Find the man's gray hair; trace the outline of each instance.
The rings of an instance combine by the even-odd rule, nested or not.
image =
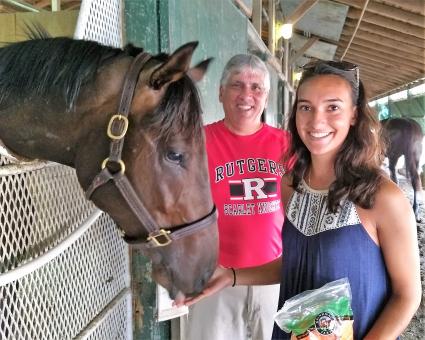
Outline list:
[[[270,88],[270,75],[266,65],[260,58],[254,55],[250,54],[237,54],[230,59],[225,66],[220,80],[220,86],[226,86],[229,79],[232,74],[240,72],[245,68],[249,68],[253,70],[260,71],[264,74],[264,86],[268,92]]]

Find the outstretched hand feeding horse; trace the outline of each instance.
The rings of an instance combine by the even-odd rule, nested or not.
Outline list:
[[[172,299],[198,293],[209,279],[216,265],[218,242],[216,214],[210,190],[199,97],[193,81],[201,79],[207,68],[209,59],[190,69],[189,64],[197,43],[188,43],[169,56],[164,54],[152,56],[129,44],[124,50],[103,46],[95,42],[60,38],[39,37],[26,41],[9,45],[0,49],[0,140],[13,153],[26,158],[48,160],[74,167],[79,181],[87,196],[101,209],[108,213],[122,230],[126,241],[140,246],[153,262],[153,278],[168,290]]]

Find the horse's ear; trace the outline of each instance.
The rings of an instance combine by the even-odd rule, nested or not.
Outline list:
[[[194,82],[197,82],[201,80],[205,74],[208,68],[210,63],[213,59],[212,57],[201,62],[194,67],[188,70],[187,74]]]
[[[155,89],[159,89],[166,84],[177,81],[183,77],[187,71],[188,71],[192,56],[193,53],[199,42],[189,42],[179,48],[171,55],[167,61],[156,70],[152,74],[150,80],[150,85]]]

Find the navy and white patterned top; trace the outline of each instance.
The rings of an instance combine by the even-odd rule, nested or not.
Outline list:
[[[345,277],[349,278],[352,294],[352,306],[354,318],[354,339],[363,339],[383,308],[391,293],[390,282],[381,250],[370,237],[361,223],[354,204],[348,200],[341,202],[341,209],[336,213],[329,212],[327,208],[327,199],[328,191],[319,191],[311,188],[302,180],[300,193],[294,191],[286,207],[286,216],[282,232],[283,242],[283,263],[279,303],[278,308],[282,307],[284,301],[306,290],[317,289],[329,282]],[[290,339],[290,335],[283,332],[275,323],[272,339]]]

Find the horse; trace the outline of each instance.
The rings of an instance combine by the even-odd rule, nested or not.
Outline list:
[[[422,152],[422,141],[424,136],[420,125],[415,120],[408,118],[390,118],[381,121],[383,129],[383,133],[387,143],[386,155],[389,161],[389,167],[391,178],[398,185],[398,181],[395,167],[400,156],[404,155],[407,175],[413,188],[413,209],[417,220],[419,220],[418,212],[417,191],[421,190],[422,186],[419,173],[419,163]]]
[[[216,267],[218,247],[217,216],[210,189],[199,96],[195,83],[201,79],[207,70],[210,58],[190,68],[191,61],[197,42],[186,43],[171,54],[152,55],[131,44],[121,49],[105,46],[95,42],[61,37],[53,38],[40,35],[25,41],[10,44],[0,48],[0,141],[10,153],[22,159],[35,159],[51,161],[75,168],[79,183],[86,195],[99,208],[109,214],[116,223],[125,241],[143,250],[152,262],[152,278],[168,290],[171,298],[190,296],[201,292]]]

